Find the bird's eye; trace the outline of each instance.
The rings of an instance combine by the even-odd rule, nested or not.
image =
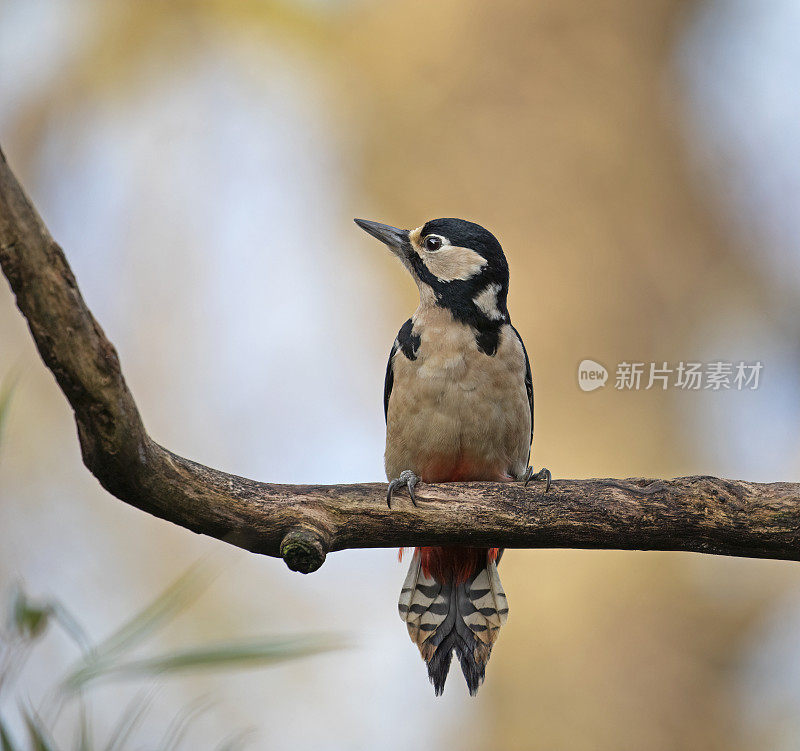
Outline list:
[[[442,238],[436,235],[430,235],[425,238],[424,243],[426,250],[431,251],[435,251],[441,248],[442,244]]]

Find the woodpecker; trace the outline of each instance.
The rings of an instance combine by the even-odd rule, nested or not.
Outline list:
[[[412,317],[402,325],[389,355],[384,388],[386,431],[385,467],[388,480],[387,503],[391,509],[393,492],[404,486],[416,506],[415,486],[421,481],[428,483],[464,481],[544,481],[548,490],[552,476],[547,468],[535,473],[529,464],[533,424],[533,388],[530,364],[522,339],[511,323],[507,307],[509,268],[499,241],[481,225],[459,219],[441,217],[411,231],[355,218],[357,225],[389,247],[408,270],[419,288],[420,302]],[[508,604],[496,568],[503,551],[495,547],[416,547],[397,605],[413,642],[418,646],[437,696],[443,692],[454,651],[458,657],[470,694],[474,696],[483,680],[491,649],[508,615]]]

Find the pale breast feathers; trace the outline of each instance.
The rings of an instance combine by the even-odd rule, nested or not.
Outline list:
[[[454,320],[448,310],[431,309],[403,326],[394,345],[387,368],[384,399],[387,424],[386,467],[388,477],[395,477],[404,469],[410,469],[429,481],[456,479],[507,479],[517,476],[526,469],[531,441],[532,393],[526,353],[517,332],[509,325],[501,326],[496,353],[490,356],[477,347],[475,332],[471,327]]]

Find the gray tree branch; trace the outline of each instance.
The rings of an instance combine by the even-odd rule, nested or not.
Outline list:
[[[686,551],[793,560],[800,560],[800,484],[783,483],[762,484],[701,476],[664,480],[628,479],[557,480],[546,495],[539,486],[524,488],[519,483],[461,483],[419,486],[417,510],[401,495],[392,511],[385,506],[385,484],[327,485],[287,485],[259,482],[221,472],[173,454],[150,439],[122,373],[117,353],[84,302],[70,267],[0,152],[0,263],[41,355],[74,411],[84,464],[110,493],[128,504],[193,531],[260,553],[284,558],[291,569],[308,572],[318,569],[328,552],[351,548],[454,544],[531,548],[600,548]]]

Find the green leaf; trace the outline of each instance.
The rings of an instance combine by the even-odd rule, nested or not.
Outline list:
[[[140,723],[151,704],[155,694],[153,689],[141,693],[130,702],[120,718],[106,747],[106,751],[121,751],[124,747],[131,734]]]
[[[14,744],[6,727],[1,718],[0,719],[0,749],[3,751],[18,751],[18,747]]]
[[[75,643],[84,655],[91,652],[91,645],[88,637],[79,623],[60,601],[54,601],[50,603],[52,617],[60,625],[63,630]]]
[[[77,733],[76,751],[91,751],[92,745],[86,704],[84,698],[80,697],[78,710],[79,714],[79,719]]]
[[[49,604],[33,605],[21,587],[17,586],[12,592],[11,601],[11,627],[14,632],[25,639],[32,640],[40,636],[47,626],[53,609]]]
[[[183,708],[170,725],[159,747],[162,751],[171,751],[177,749],[187,732],[191,723],[198,717],[209,709],[212,705],[208,698],[200,698]]]
[[[190,568],[157,597],[153,602],[125,623],[94,650],[95,659],[102,660],[122,653],[142,642],[196,598],[208,585],[212,577],[208,564],[201,561]]]
[[[253,727],[248,729],[240,730],[223,740],[217,747],[216,751],[237,751],[243,748],[249,739],[257,734],[257,730]]]
[[[49,734],[36,714],[21,707],[20,710],[28,730],[31,751],[56,751],[56,747],[49,738]]]
[[[18,373],[13,372],[6,375],[0,385],[0,443],[2,442],[2,438],[5,426],[10,409],[11,400],[18,381]]]
[[[252,668],[303,657],[345,647],[343,640],[332,635],[313,635],[304,637],[270,638],[215,644],[179,651],[164,655],[127,662],[113,662],[103,661],[89,662],[69,678],[72,686],[81,686],[96,678],[117,679],[157,676],[199,670],[227,668]]]

